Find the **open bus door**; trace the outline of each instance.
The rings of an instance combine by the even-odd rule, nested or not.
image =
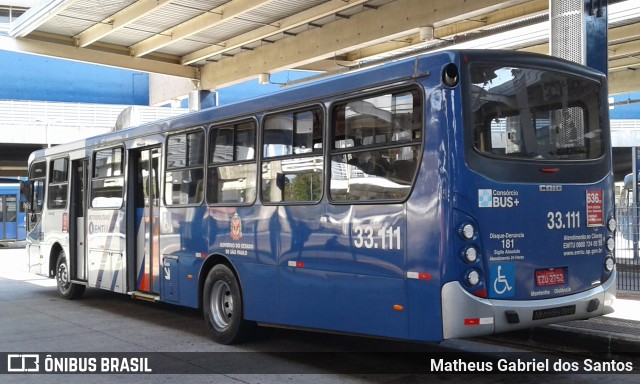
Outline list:
[[[46,161],[39,161],[32,164],[29,171],[28,186],[27,210],[26,217],[27,247],[29,272],[48,275],[48,271],[42,271],[42,262],[40,248],[40,242],[43,238],[43,232],[41,224],[42,213],[44,206],[44,199],[46,179]]]
[[[130,183],[132,194],[128,200],[130,214],[133,218],[134,222],[132,235],[134,240],[133,250],[135,267],[129,269],[135,271],[134,280],[135,296],[152,299],[160,292],[160,284],[159,277],[160,273],[159,226],[160,175],[161,147],[147,147],[145,148],[132,150],[130,158]]]

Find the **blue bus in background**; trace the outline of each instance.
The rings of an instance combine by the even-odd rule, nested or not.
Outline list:
[[[589,68],[547,56],[508,51],[439,51],[284,90],[274,94],[34,152],[30,158],[27,250],[31,271],[56,279],[60,296],[78,299],[87,287],[101,288],[143,299],[203,309],[206,324],[217,343],[242,341],[256,324],[312,329],[422,341],[477,336],[611,313],[615,294],[613,178],[605,75]]]
[[[23,242],[26,238],[25,203],[27,199],[25,194],[26,190],[26,178],[0,178],[0,244],[6,245],[10,243],[14,244],[16,243]]]

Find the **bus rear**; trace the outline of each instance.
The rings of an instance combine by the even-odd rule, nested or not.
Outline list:
[[[464,142],[452,154],[455,169],[452,175],[452,210],[451,225],[454,232],[449,252],[454,268],[447,268],[442,293],[444,338],[462,337],[506,331],[554,322],[593,317],[611,312],[615,293],[615,268],[613,254],[615,225],[605,76],[595,71],[566,62],[538,56],[515,56],[494,53],[490,55],[472,52],[462,57],[460,69],[464,110],[460,112],[464,128],[455,132],[457,142]]]

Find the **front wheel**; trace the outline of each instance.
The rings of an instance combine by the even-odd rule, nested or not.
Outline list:
[[[247,336],[254,324],[243,319],[243,301],[239,285],[237,279],[232,271],[226,265],[218,264],[209,273],[205,282],[203,296],[203,306],[205,322],[215,341],[222,344],[231,344],[239,342]]]
[[[76,299],[81,297],[85,290],[85,286],[74,283],[71,282],[71,278],[64,251],[60,251],[57,259],[56,268],[56,277],[58,293],[65,299]]]

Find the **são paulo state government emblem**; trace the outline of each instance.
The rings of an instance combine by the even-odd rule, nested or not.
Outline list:
[[[242,225],[241,220],[238,214],[234,213],[233,217],[231,218],[230,229],[230,235],[231,239],[236,240],[236,241],[241,239],[242,237]]]

